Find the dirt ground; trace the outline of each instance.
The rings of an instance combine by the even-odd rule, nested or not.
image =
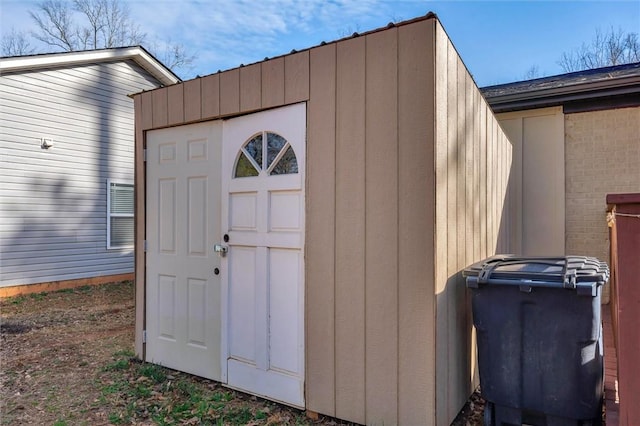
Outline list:
[[[0,424],[5,425],[57,425],[158,424],[248,424],[252,425],[301,424],[341,425],[347,424],[331,418],[308,419],[303,412],[224,388],[217,383],[137,361],[133,358],[134,320],[134,295],[131,281],[94,287],[15,297],[0,301]],[[458,425],[482,425],[482,401],[475,394],[453,424]]]
[[[100,396],[100,389],[97,385],[97,374],[111,359],[114,353],[125,348],[132,348],[133,337],[133,288],[129,282],[69,291],[13,297],[0,302],[1,332],[0,363],[0,386],[2,424],[108,424],[107,418],[109,407],[96,403]]]

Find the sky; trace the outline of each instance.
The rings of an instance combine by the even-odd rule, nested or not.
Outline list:
[[[593,1],[589,0],[470,1],[458,0],[276,0],[120,0],[128,5],[131,16],[150,40],[170,40],[182,44],[196,57],[191,70],[177,72],[184,79],[202,76],[284,54],[341,38],[356,32],[363,32],[386,26],[390,22],[398,22],[425,15],[429,11],[435,12],[465,64],[480,87],[522,80],[533,67],[537,69],[537,78],[564,73],[558,62],[562,53],[574,50],[594,39],[597,29],[640,33],[640,0]],[[33,31],[35,27],[28,11],[36,11],[37,0],[0,0],[0,34],[4,35],[14,29],[18,31]],[[40,51],[43,47],[30,38],[31,45]]]

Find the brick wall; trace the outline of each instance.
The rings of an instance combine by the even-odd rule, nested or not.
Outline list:
[[[609,262],[609,251],[608,230],[606,224],[606,205],[605,198],[607,193],[619,193],[640,192],[640,107],[570,114],[565,115],[566,207],[566,253],[594,256]],[[608,299],[606,290],[603,298]]]

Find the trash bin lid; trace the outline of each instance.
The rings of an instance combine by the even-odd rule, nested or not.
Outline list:
[[[609,277],[609,269],[606,263],[602,262],[595,258],[582,256],[544,257],[526,257],[510,255],[496,255],[467,267],[463,272],[463,276],[467,278],[467,287],[476,288],[480,285],[487,284],[512,285],[535,287],[550,287],[588,290],[591,294],[593,287],[605,284]]]

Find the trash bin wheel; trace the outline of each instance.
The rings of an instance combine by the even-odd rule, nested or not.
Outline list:
[[[592,420],[588,420],[581,423],[582,426],[602,426],[603,424],[602,419],[600,418],[595,418]]]
[[[484,411],[484,426],[493,426],[495,425],[494,414],[494,404],[491,402],[487,401],[485,404]]]
[[[584,426],[601,426],[603,425],[602,414],[602,410],[604,401],[604,397],[602,397],[599,405],[601,415],[597,416],[591,420],[586,421],[581,424]]]

